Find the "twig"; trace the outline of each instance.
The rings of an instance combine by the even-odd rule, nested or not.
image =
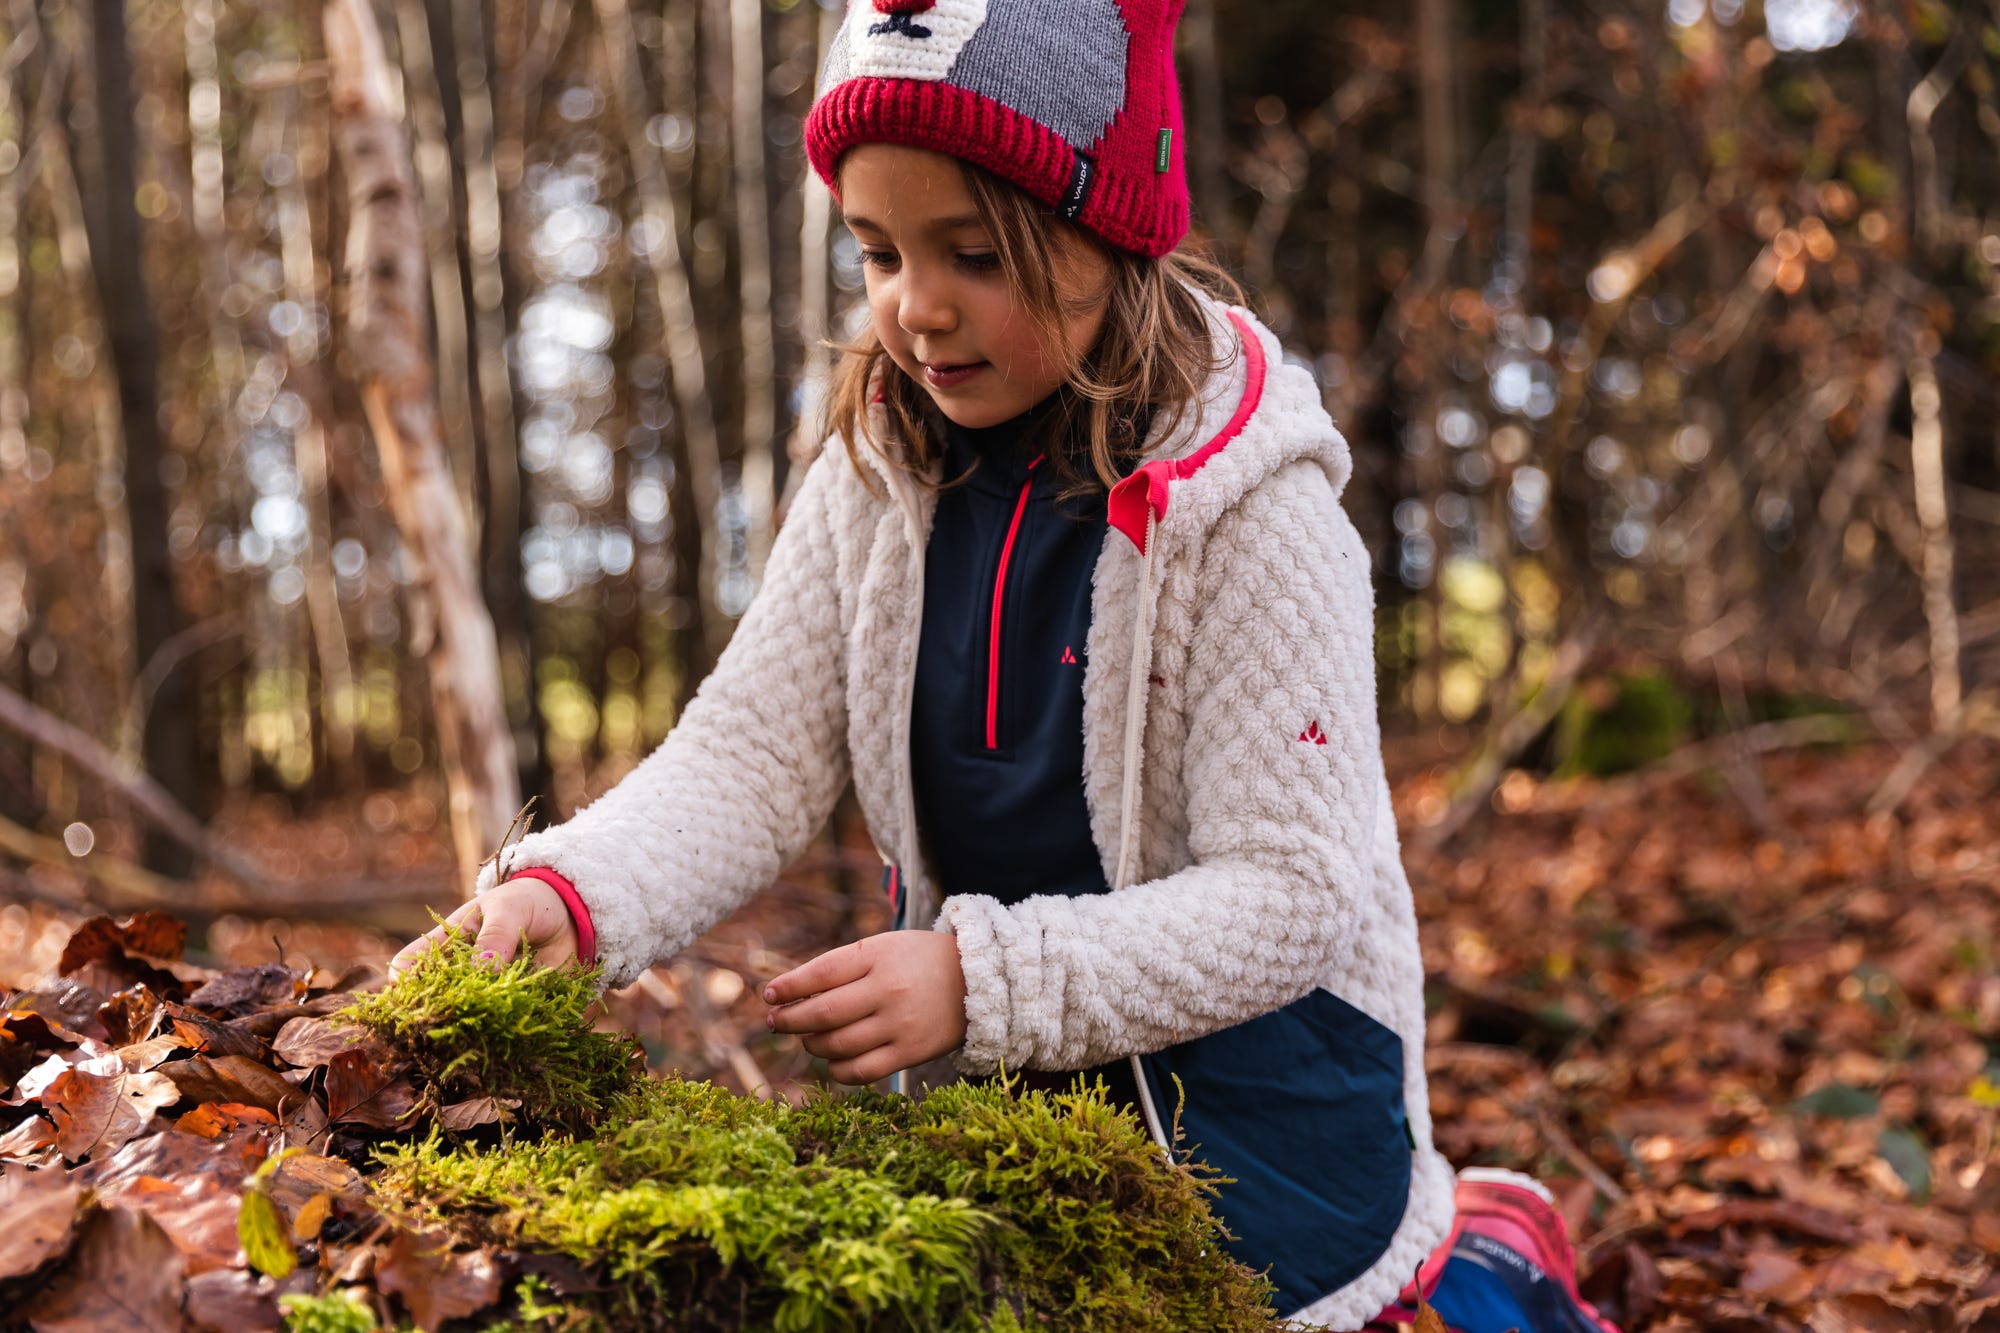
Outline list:
[[[0,684],[0,724],[39,746],[64,756],[122,795],[139,814],[203,860],[247,888],[276,897],[283,892],[256,864],[218,843],[193,815],[151,777],[124,764],[97,740],[42,709],[7,686]]]
[[[1490,740],[1466,767],[1450,806],[1438,822],[1417,834],[1413,841],[1425,851],[1435,852],[1445,846],[1488,800],[1512,760],[1534,740],[1564,706],[1594,646],[1599,631],[1595,620],[1588,620],[1574,628],[1555,651],[1547,678],[1538,690],[1511,715],[1489,731]]]

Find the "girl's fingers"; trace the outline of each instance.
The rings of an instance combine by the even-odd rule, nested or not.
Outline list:
[[[463,932],[478,931],[483,914],[481,902],[476,899],[461,905],[445,918],[445,923],[435,927],[414,939],[392,958],[389,968],[390,979],[396,978],[434,945],[443,943],[448,929],[454,926]]]
[[[850,1060],[889,1043],[891,1036],[886,1025],[877,1018],[870,1018],[847,1026],[812,1034],[803,1040],[802,1045],[811,1054],[831,1061]]]
[[[827,952],[776,978],[766,986],[763,997],[767,1003],[783,1005],[817,993],[830,991],[858,980],[867,974],[880,944],[870,948],[870,940],[864,939]]]
[[[849,984],[772,1009],[767,1016],[767,1024],[773,1031],[798,1034],[819,1033],[847,1026],[870,1016],[876,1008],[874,995],[864,986]]]
[[[830,1062],[828,1070],[829,1076],[839,1083],[852,1086],[871,1084],[887,1077],[904,1067],[905,1062],[894,1045],[883,1045],[852,1059]]]

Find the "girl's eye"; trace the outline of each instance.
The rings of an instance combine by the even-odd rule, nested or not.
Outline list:
[[[866,265],[884,269],[893,268],[898,258],[894,251],[862,249],[860,253],[861,262]]]
[[[958,261],[961,266],[969,271],[980,273],[997,272],[1002,265],[996,252],[967,252],[959,254]]]

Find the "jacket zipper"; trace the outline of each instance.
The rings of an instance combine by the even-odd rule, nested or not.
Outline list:
[[[988,751],[998,750],[997,717],[1001,647],[1001,625],[1007,572],[1012,552],[1030,495],[1034,469],[1046,455],[1041,453],[1028,464],[1028,476],[1022,485],[998,562],[992,596],[989,635],[988,686],[985,719],[985,744]]]

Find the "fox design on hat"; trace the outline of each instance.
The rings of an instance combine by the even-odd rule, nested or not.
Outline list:
[[[893,142],[928,148],[967,160],[1000,175],[1122,248],[1158,256],[1172,249],[1186,231],[1188,207],[1180,150],[1181,107],[1172,61],[1172,33],[1184,0],[849,0],[847,17],[832,45],[807,125],[808,153],[831,187],[840,153],[860,142]]]

